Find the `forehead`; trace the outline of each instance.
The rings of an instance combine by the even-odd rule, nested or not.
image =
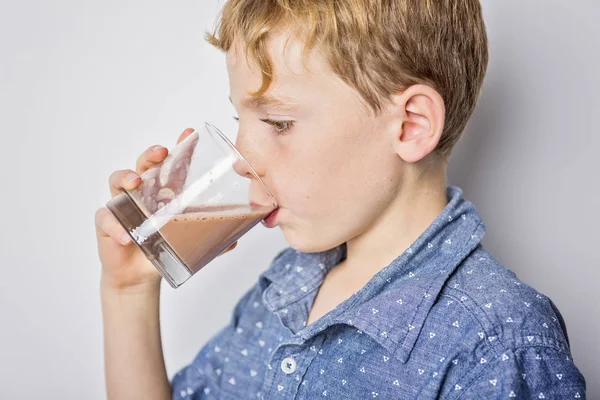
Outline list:
[[[266,46],[272,65],[272,81],[265,95],[278,99],[289,99],[284,101],[294,108],[301,107],[306,111],[310,110],[321,113],[331,113],[337,109],[352,110],[362,115],[369,115],[368,107],[364,100],[357,91],[345,83],[331,68],[320,50],[316,48],[303,55],[304,47],[301,41],[288,34],[273,34],[269,39]],[[262,76],[260,68],[250,55],[246,56],[244,43],[234,42],[234,46],[227,52],[227,67],[229,76],[230,96],[234,103],[240,102],[244,104],[250,93],[258,91],[262,85]]]
[[[313,49],[305,55],[303,53],[304,47],[302,42],[289,34],[283,33],[277,33],[271,35],[266,44],[267,52],[273,67],[273,87],[284,86],[321,84],[324,79],[330,79],[335,76],[322,55],[317,49]],[[253,91],[260,87],[262,80],[261,68],[249,53],[246,58],[245,44],[238,40],[227,53],[226,58],[227,66],[231,79],[254,87]]]

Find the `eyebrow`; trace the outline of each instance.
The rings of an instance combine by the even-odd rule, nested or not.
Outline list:
[[[299,107],[292,100],[288,100],[275,97],[268,95],[262,94],[264,95],[254,96],[248,97],[242,100],[242,106],[250,109],[261,110],[267,108],[277,108],[283,110],[293,110]],[[229,101],[233,104],[231,97],[229,97]]]

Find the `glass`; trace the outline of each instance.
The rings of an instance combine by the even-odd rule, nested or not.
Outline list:
[[[142,183],[136,189],[122,192],[107,203],[108,208],[148,258],[174,289],[178,287],[233,244],[243,235],[277,208],[276,200],[252,167],[223,133],[206,122],[206,132],[194,132],[175,147],[164,161],[141,175]]]

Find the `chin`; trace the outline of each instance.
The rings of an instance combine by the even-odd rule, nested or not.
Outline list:
[[[289,227],[282,226],[280,227],[285,238],[290,247],[300,252],[307,253],[315,253],[322,252],[333,249],[343,243],[335,240],[328,240],[317,235],[311,235],[310,232],[299,232]]]

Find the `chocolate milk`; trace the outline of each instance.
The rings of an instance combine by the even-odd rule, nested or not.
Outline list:
[[[220,254],[249,230],[268,215],[273,210],[267,207],[231,206],[213,206],[211,207],[191,207],[187,209],[180,215],[175,216],[158,231],[171,248],[193,274]]]

